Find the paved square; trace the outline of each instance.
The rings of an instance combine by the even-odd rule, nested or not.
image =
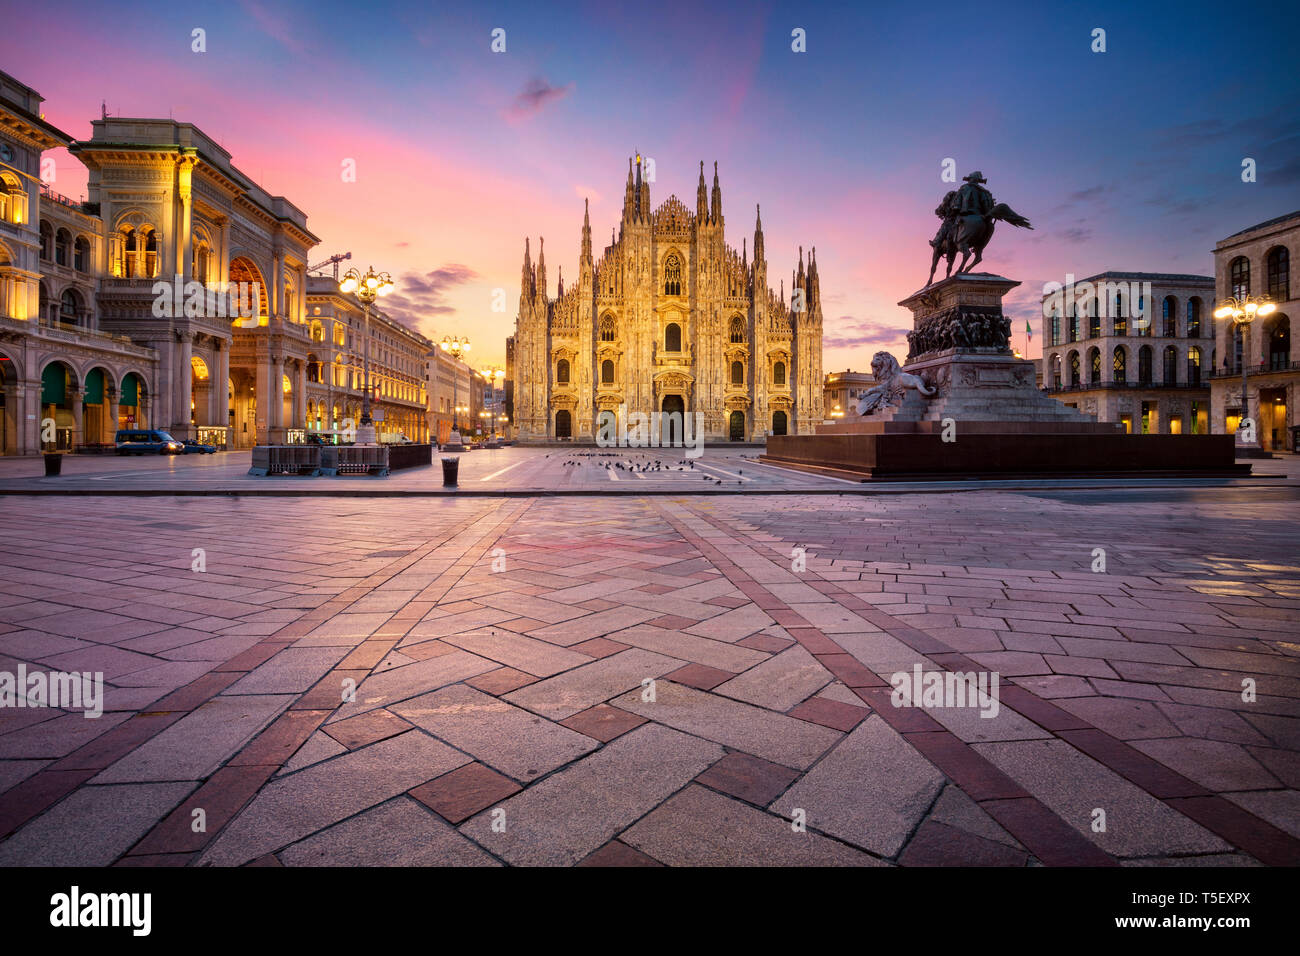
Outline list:
[[[864,489],[786,474],[751,480],[770,495],[699,494],[682,471],[663,478],[516,448],[480,484],[515,478],[510,495],[288,496],[6,496],[0,499],[0,673],[95,671],[104,676],[103,716],[34,706],[0,708],[0,862],[9,865],[107,864],[460,865],[1099,865],[1300,864],[1300,571],[1295,543],[1300,491],[1292,479],[1210,485],[1060,483],[935,493],[933,488]],[[894,707],[892,675],[997,674],[996,716],[948,700]],[[529,495],[562,471],[572,484],[636,485],[643,494]],[[104,482],[85,474],[86,490],[145,481],[149,469],[130,461]]]

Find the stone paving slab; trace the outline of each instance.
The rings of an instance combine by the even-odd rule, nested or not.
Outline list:
[[[93,779],[92,783],[117,783],[174,780],[200,780],[209,775],[290,705],[293,698],[287,695],[263,695],[237,696],[221,695],[201,706],[109,767]]]
[[[805,769],[842,737],[833,730],[669,681],[657,681],[655,701],[649,702],[642,699],[642,692],[638,690],[614,699],[610,704],[654,721],[796,769]]]
[[[299,841],[316,832],[374,806],[469,761],[467,757],[420,731],[411,731],[268,783],[248,806],[237,815],[198,861],[200,865],[239,865]]]
[[[504,831],[493,832],[493,810],[480,815],[460,827],[462,833],[514,865],[563,865],[576,863],[663,801],[723,755],[722,747],[653,723],[626,734],[604,748],[499,805],[504,814]]]
[[[773,810],[792,820],[796,810],[803,810],[809,828],[827,833],[886,859],[896,855],[933,804],[944,783],[944,777],[877,716],[871,716],[843,739],[838,746],[772,806]]]
[[[790,822],[699,786],[687,787],[620,835],[622,841],[664,863],[679,866],[882,866],[884,862],[816,833],[793,831]]]
[[[416,801],[403,797],[398,798],[320,831],[278,853],[279,860],[286,866],[395,866],[412,867],[435,866],[495,866],[500,864]]]
[[[596,748],[596,743],[591,738],[492,696],[464,686],[454,686],[394,706],[393,711],[442,740],[519,781],[530,781],[572,761]]]
[[[637,649],[630,649],[584,666],[580,671],[569,672],[528,686],[505,696],[506,700],[553,720],[562,720],[610,699],[632,687],[640,688],[644,680],[657,678],[682,665],[683,661]]]

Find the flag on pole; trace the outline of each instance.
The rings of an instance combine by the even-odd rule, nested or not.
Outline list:
[[[1032,342],[1032,329],[1028,320],[1026,320],[1025,330],[1027,345]]]

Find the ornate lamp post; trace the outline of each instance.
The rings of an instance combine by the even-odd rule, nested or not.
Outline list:
[[[460,361],[463,353],[470,351],[471,347],[468,337],[462,340],[458,337],[450,338],[444,337],[441,347],[445,352],[449,353],[456,362]],[[452,431],[449,435],[448,444],[461,444],[462,440],[459,432],[458,423],[461,407],[457,403],[458,371],[454,366],[452,371],[453,383],[453,405],[455,409]],[[468,413],[468,407],[464,410]]]
[[[1222,301],[1213,315],[1219,319],[1231,319],[1241,331],[1242,341],[1241,370],[1242,374],[1241,395],[1241,413],[1238,426],[1238,434],[1242,435],[1242,427],[1249,418],[1248,411],[1247,381],[1249,362],[1247,334],[1250,324],[1256,316],[1267,316],[1276,310],[1276,305],[1266,297],[1260,298],[1248,295],[1230,297]],[[1239,440],[1238,447],[1253,450],[1260,449],[1258,438],[1249,442]],[[1258,422],[1254,431],[1258,432]]]
[[[356,436],[356,444],[374,444],[376,435],[371,416],[371,392],[369,376],[369,320],[370,308],[376,297],[385,296],[395,288],[390,275],[385,272],[377,273],[369,266],[364,275],[355,268],[350,268],[338,285],[342,293],[355,293],[364,305],[364,324],[363,397],[361,418]]]

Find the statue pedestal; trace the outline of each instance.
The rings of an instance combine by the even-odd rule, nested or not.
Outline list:
[[[936,393],[929,397],[899,381],[889,396],[890,403],[857,421],[818,425],[814,435],[769,437],[762,461],[843,478],[858,479],[946,479],[1023,476],[1120,477],[1138,475],[1236,476],[1249,473],[1250,465],[1235,465],[1232,435],[1128,435],[1120,423],[1098,423],[1094,417],[1051,398],[1037,386],[1033,362],[1016,357],[1009,349],[1009,325],[1002,312],[1002,297],[1019,282],[985,273],[955,276],[935,283],[899,303],[913,312],[914,331],[908,335],[914,351],[900,371],[918,377]]]

